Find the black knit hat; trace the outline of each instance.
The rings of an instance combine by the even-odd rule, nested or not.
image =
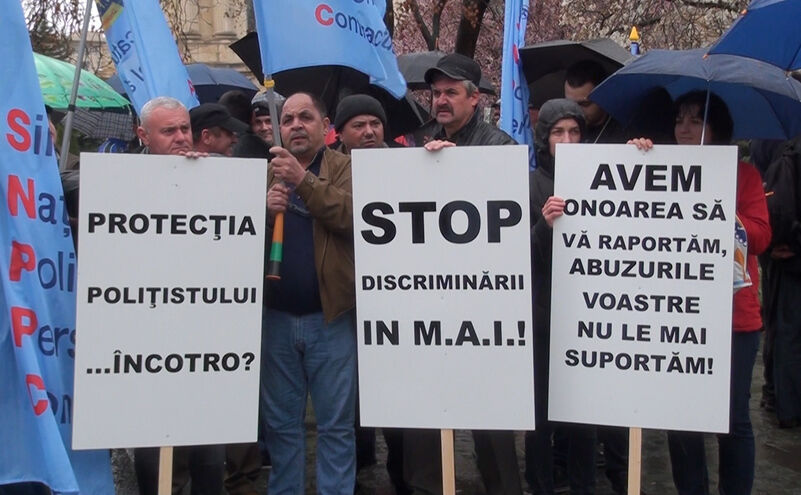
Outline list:
[[[369,95],[361,94],[357,94],[344,97],[337,105],[334,122],[335,131],[340,132],[346,123],[354,117],[365,114],[376,116],[382,123],[385,129],[387,128],[387,121],[386,114],[379,101]]]

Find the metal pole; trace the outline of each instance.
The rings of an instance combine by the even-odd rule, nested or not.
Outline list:
[[[72,123],[80,78],[89,24],[91,16],[92,0],[87,0],[86,3],[85,15],[80,39],[75,73],[71,90],[71,94],[67,113],[66,115],[60,152],[60,157],[59,170],[62,171],[66,170],[68,155],[69,157],[70,140],[72,128]]]
[[[704,108],[703,119],[703,125],[702,130],[701,141],[700,145],[704,146],[708,114],[710,102],[711,91],[709,85],[708,86],[706,94],[706,99]]]
[[[270,280],[281,280],[280,272],[282,260],[283,246],[284,222],[284,213],[276,213],[274,221],[272,243],[267,265],[267,271],[266,278]],[[273,146],[282,146],[282,141],[280,133],[279,116],[277,112],[277,108],[274,87],[275,83],[270,74],[265,74],[264,87],[265,85],[273,134]]]

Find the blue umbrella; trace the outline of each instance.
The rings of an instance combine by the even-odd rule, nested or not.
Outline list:
[[[728,107],[734,122],[734,138],[789,139],[801,133],[801,84],[775,66],[749,58],[727,55],[705,56],[706,48],[682,51],[664,50],[652,50],[610,76],[590,94],[590,99],[598,104],[623,124],[628,124],[648,94],[658,88],[664,88],[674,100],[685,93],[697,90],[710,91],[721,97]]]
[[[801,69],[801,0],[754,0],[728,30],[710,49],[709,54],[725,54],[738,55],[758,59],[775,65],[785,70]]]
[[[186,64],[188,74],[196,91],[200,103],[217,102],[221,95],[230,90],[238,90],[242,91],[251,98],[258,92],[258,88],[246,77],[235,70],[228,68],[219,68],[211,67],[205,64]],[[117,74],[105,81],[121,94],[125,94],[125,90]]]

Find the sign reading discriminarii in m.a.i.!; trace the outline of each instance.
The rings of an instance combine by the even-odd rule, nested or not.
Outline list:
[[[353,151],[353,188],[361,422],[369,426],[490,429],[533,429],[534,422],[527,152],[525,146],[496,146],[488,147],[455,147],[432,153],[423,149],[361,150]]]
[[[161,446],[247,442],[255,440],[257,425],[265,212],[266,168],[263,161],[211,157],[194,159],[175,156],[81,154],[77,324],[82,330],[76,353],[75,447],[79,448]]]
[[[728,432],[729,391],[735,216],[736,148],[715,146],[657,146],[645,153],[630,145],[557,145],[555,172],[555,194],[566,200],[564,215],[554,223],[553,250],[549,412],[550,420],[622,426],[719,432]]]

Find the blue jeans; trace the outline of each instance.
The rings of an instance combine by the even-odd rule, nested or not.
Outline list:
[[[729,434],[718,435],[719,451],[719,490],[722,495],[747,495],[751,493],[754,479],[755,443],[750,417],[749,404],[752,373],[762,332],[734,332],[732,339],[730,430]],[[705,455],[703,434],[695,432],[668,432],[668,442],[674,482],[679,495],[709,495],[708,474]]]
[[[321,313],[298,316],[265,308],[263,321],[261,399],[264,406],[266,426],[266,441],[272,463],[268,489],[269,495],[302,495],[305,490],[305,426],[306,398],[310,393],[317,424],[317,460],[316,469],[318,493],[352,495],[354,490],[356,467],[354,425],[356,382],[356,343],[353,312],[349,312],[326,324]]]

